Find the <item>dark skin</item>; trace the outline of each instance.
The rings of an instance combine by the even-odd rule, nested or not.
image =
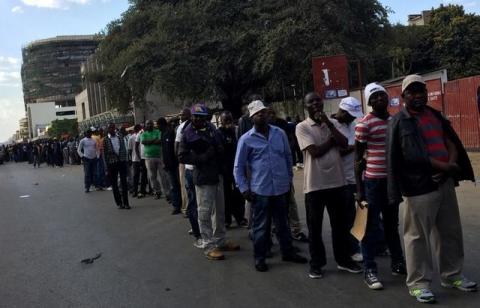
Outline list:
[[[362,176],[364,171],[366,168],[366,162],[364,157],[367,148],[367,144],[356,141],[355,146],[355,176],[357,189],[356,198],[358,205],[362,208],[364,207],[361,201],[365,201],[365,196],[364,185]],[[371,95],[369,100],[368,105],[372,107],[373,111],[372,112],[375,116],[384,120],[388,119],[389,115],[388,110],[388,94],[382,91],[380,91]]]
[[[232,128],[233,126],[233,117],[231,113],[231,112],[226,111],[222,113],[220,119],[222,128],[223,127],[228,128]]]
[[[308,111],[309,117],[319,125],[325,124],[331,132],[332,136],[329,140],[319,145],[309,145],[306,149],[312,157],[316,158],[321,157],[324,155],[334,147],[338,146],[341,149],[345,149],[348,145],[348,141],[343,134],[338,131],[323,111],[324,104],[322,100],[318,94],[314,93],[310,93],[305,96],[304,101]]]
[[[402,95],[404,101],[407,109],[411,114],[420,113],[424,111],[428,101],[428,92],[425,84],[417,82],[409,85]],[[432,177],[436,180],[440,180],[447,175],[458,173],[460,169],[456,162],[458,158],[458,151],[452,140],[447,136],[445,136],[444,141],[448,152],[449,158],[449,162],[443,162],[430,157],[431,166],[438,172]]]
[[[349,125],[356,119],[346,111],[341,109],[339,109],[336,114],[334,118],[340,123]],[[352,145],[348,145],[347,148],[340,149],[340,154],[343,156],[347,155],[353,152],[356,146]]]
[[[267,109],[263,109],[252,116],[252,120],[254,125],[255,130],[262,135],[268,140],[270,127],[269,128],[268,121],[268,114]],[[249,188],[248,190],[242,193],[245,199],[250,202],[254,202],[256,198],[256,195]]]
[[[155,139],[147,141],[142,141],[142,144],[146,145],[161,144],[161,140],[159,139]],[[154,127],[154,124],[152,120],[148,120],[146,123],[145,130],[150,132],[153,131]]]

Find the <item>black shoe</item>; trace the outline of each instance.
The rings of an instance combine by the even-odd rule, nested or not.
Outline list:
[[[85,189],[85,193],[89,193],[91,191],[89,189]]]
[[[265,262],[266,261],[259,261],[255,263],[255,267],[257,271],[261,272],[265,272],[268,271],[268,267]]]
[[[181,210],[179,209],[175,209],[170,213],[173,215],[177,215],[181,213]]]
[[[128,205],[127,205],[123,207],[128,210],[132,208]]]
[[[392,275],[398,276],[399,275],[407,275],[407,273],[406,266],[404,262],[399,262],[395,264],[392,264],[391,268],[392,272]]]
[[[309,275],[308,273],[309,278],[314,279],[319,279],[323,277],[323,273],[322,269],[312,268],[310,268]]]
[[[364,281],[370,289],[374,290],[378,290],[383,289],[383,285],[380,281],[377,276],[376,270],[372,269],[367,269],[365,272]]]
[[[248,221],[245,219],[243,220],[239,223],[238,224],[239,227],[244,228],[248,228]]]
[[[300,232],[296,234],[292,234],[292,239],[296,240],[297,241],[307,243],[309,242],[308,237],[302,232]]]
[[[348,272],[357,274],[362,272],[363,270],[361,266],[360,266],[356,263],[352,261],[344,264],[338,264],[337,267],[339,270],[348,271]]]
[[[136,192],[132,193],[132,197],[135,198],[138,196],[138,193],[134,193]]]
[[[161,194],[160,193],[156,193],[154,196],[154,199],[157,200],[161,198]]]
[[[292,254],[283,256],[282,255],[282,260],[286,262],[290,262],[303,264],[308,262],[308,260],[306,258],[295,253]]]
[[[126,208],[122,205],[117,205],[118,209],[124,209]]]

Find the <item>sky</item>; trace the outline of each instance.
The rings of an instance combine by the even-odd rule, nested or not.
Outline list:
[[[20,74],[21,62],[21,47],[32,41],[62,35],[94,34],[104,30],[109,22],[118,18],[129,7],[128,0],[0,0],[0,142],[6,142],[18,128],[18,120],[25,116]],[[408,14],[416,13],[433,7],[437,7],[441,4],[455,3],[464,5],[466,11],[480,14],[480,1],[464,0],[379,0],[383,5],[388,7],[393,11],[389,17],[392,23],[406,23]]]

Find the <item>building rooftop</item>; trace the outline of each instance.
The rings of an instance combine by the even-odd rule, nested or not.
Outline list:
[[[27,44],[24,48],[30,48],[56,42],[73,42],[77,41],[96,40],[100,40],[102,36],[98,35],[67,35],[65,36],[59,36],[33,41]]]

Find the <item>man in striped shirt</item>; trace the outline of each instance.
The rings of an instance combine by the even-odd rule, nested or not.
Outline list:
[[[360,120],[355,129],[355,171],[357,187],[357,200],[360,206],[362,201],[368,201],[368,216],[366,234],[362,241],[362,249],[365,271],[365,282],[370,289],[382,290],[383,286],[377,276],[377,267],[374,259],[377,245],[382,237],[382,232],[380,214],[382,215],[385,238],[391,254],[391,269],[393,275],[406,274],[405,264],[398,229],[398,204],[388,205],[387,187],[386,156],[386,133],[388,121],[390,117],[387,109],[388,105],[388,94],[382,86],[375,83],[371,83],[365,87],[365,99],[373,111]]]

